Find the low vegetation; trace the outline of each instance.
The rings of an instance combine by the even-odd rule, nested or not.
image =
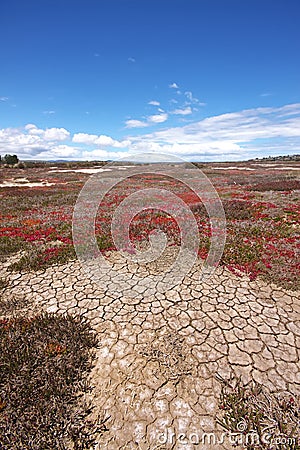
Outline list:
[[[227,380],[219,376],[217,377],[221,384],[221,393],[219,401],[219,407],[222,412],[221,417],[217,418],[217,423],[224,429],[231,434],[231,440],[235,443],[235,447],[240,447],[249,450],[259,449],[272,450],[300,450],[300,429],[299,425],[300,411],[300,397],[292,395],[288,393],[271,393],[264,387],[257,382],[244,383],[240,376],[239,378],[232,376]]]
[[[97,346],[97,340],[88,322],[81,318],[43,313],[33,317],[20,316],[0,319],[0,448],[7,450],[64,450],[68,449],[81,450],[93,448],[96,442],[96,438],[106,430],[105,420],[97,420],[93,423],[89,418],[92,408],[84,399],[84,394],[91,389],[88,380],[88,374],[92,367],[94,352]]]
[[[221,263],[238,275],[246,274],[253,280],[258,277],[288,289],[300,290],[299,272],[300,268],[299,255],[300,223],[300,181],[297,172],[273,171],[268,168],[258,168],[253,171],[244,173],[240,170],[214,170],[212,165],[207,167],[204,163],[201,168],[207,173],[215,187],[223,203],[227,222],[227,242]],[[22,187],[0,188],[1,203],[2,207],[0,217],[0,261],[20,252],[20,261],[14,260],[11,265],[12,271],[45,269],[53,264],[63,264],[76,257],[72,240],[72,220],[73,208],[81,188],[89,175],[78,172],[61,172],[50,169],[49,162],[42,167],[35,167],[26,171],[26,175],[29,181],[46,180],[54,184],[47,187]],[[210,222],[204,205],[187,187],[171,179],[166,181],[158,174],[135,176],[116,186],[105,197],[100,205],[95,227],[97,242],[101,251],[114,250],[114,245],[110,230],[111,219],[115,209],[126,196],[142,188],[162,186],[178,195],[191,209],[197,221],[200,233],[199,257],[206,258],[209,249],[211,233]],[[180,245],[180,231],[175,221],[168,215],[157,210],[147,210],[137,215],[131,223],[130,237],[134,245],[148,239],[149,233],[155,229],[160,229],[168,235],[168,245]],[[79,163],[57,164],[58,168],[75,168],[92,165],[96,163]],[[22,171],[10,168],[11,173],[17,176]]]

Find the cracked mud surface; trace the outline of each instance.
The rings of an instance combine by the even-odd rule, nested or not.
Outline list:
[[[218,445],[203,443],[197,446],[190,442],[180,443],[174,436],[208,433],[216,431],[215,417],[218,411],[219,382],[214,378],[216,373],[226,376],[232,371],[246,381],[251,378],[263,384],[272,391],[287,391],[299,394],[300,380],[299,354],[300,350],[300,299],[299,292],[286,291],[273,285],[268,285],[259,280],[251,281],[246,277],[240,278],[220,267],[210,279],[199,282],[200,266],[196,265],[182,283],[166,292],[149,295],[138,293],[133,297],[128,297],[120,291],[105,290],[88,279],[79,262],[75,261],[62,266],[54,266],[44,271],[32,273],[12,273],[7,271],[8,263],[2,264],[1,270],[9,284],[3,291],[3,302],[9,306],[13,301],[18,306],[19,299],[24,299],[28,309],[76,313],[89,317],[100,336],[100,346],[92,376],[94,387],[91,397],[99,412],[106,417],[110,416],[107,425],[109,429],[101,438],[98,449],[191,449],[232,448],[228,441]],[[168,443],[164,443],[167,432]]]

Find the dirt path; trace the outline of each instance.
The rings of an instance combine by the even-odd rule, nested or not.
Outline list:
[[[1,266],[10,283],[4,292],[4,300],[25,298],[29,307],[61,312],[80,313],[89,317],[100,336],[101,346],[92,376],[95,387],[92,394],[93,401],[104,416],[110,416],[107,425],[109,429],[100,440],[99,449],[195,449],[221,449],[232,448],[228,440],[218,444],[222,436],[215,423],[220,386],[215,377],[216,372],[226,377],[231,371],[247,380],[251,377],[262,383],[272,391],[288,390],[292,393],[299,393],[300,381],[300,295],[259,281],[249,281],[247,277],[239,278],[224,269],[220,269],[206,282],[199,282],[197,274],[200,268],[196,266],[180,285],[163,294],[145,295],[141,293],[130,299],[118,291],[113,294],[90,282],[77,261],[31,274],[12,274],[6,271],[7,264]],[[210,438],[203,433],[215,433]]]

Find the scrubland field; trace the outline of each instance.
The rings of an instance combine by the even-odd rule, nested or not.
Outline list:
[[[269,441],[262,441],[255,447],[240,440],[239,447],[250,449],[299,449],[300,383],[299,351],[300,345],[300,258],[300,164],[296,162],[257,162],[195,164],[210,179],[222,202],[226,217],[227,238],[223,254],[215,276],[208,283],[196,283],[197,268],[178,286],[165,293],[138,291],[136,297],[128,298],[116,289],[109,292],[93,285],[81,271],[72,242],[72,215],[78,195],[92,172],[109,178],[112,172],[102,163],[49,163],[32,165],[22,169],[0,168],[0,411],[0,448],[41,450],[78,449],[131,449],[208,448],[203,443],[203,433],[212,433],[214,449],[232,449],[232,441],[221,441],[221,430],[243,436],[254,432],[261,438],[267,428]],[[113,187],[100,204],[95,224],[97,242],[101,252],[111,257],[116,253],[110,227],[114,210],[128,195],[141,189],[162,187],[174,193],[186,203],[196,219],[200,235],[199,264],[207,257],[212,232],[209,218],[203,203],[187,186],[155,173],[134,176]],[[135,246],[143,246],[152,230],[163,230],[168,237],[168,250],[177,249],[181,243],[180,230],[175,220],[166,213],[151,209],[135,215],[130,227],[130,239]],[[115,172],[126,176],[125,164],[115,167]],[[183,445],[178,436],[183,431],[186,441]],[[122,264],[116,261],[117,270],[123,270]]]
[[[300,167],[299,163],[252,163],[202,164],[198,165],[210,179],[222,200],[227,222],[227,242],[221,263],[235,273],[247,274],[252,280],[259,276],[268,281],[290,289],[300,289],[299,260]],[[72,220],[73,208],[80,190],[90,175],[102,170],[100,165],[73,163],[73,169],[62,163],[52,167],[48,164],[41,168],[15,169],[0,169],[1,220],[0,237],[0,259],[4,259],[22,250],[22,257],[16,262],[12,263],[11,269],[15,271],[39,269],[76,258],[72,243]],[[115,208],[128,194],[147,187],[161,187],[164,182],[163,177],[147,175],[133,178],[113,189],[100,206],[96,226],[96,233],[100,250],[114,250],[110,232],[110,219]],[[161,229],[167,233],[170,245],[179,244],[179,231],[174,220],[166,215],[152,211],[138,215],[135,219],[130,230],[132,242],[146,240],[148,235],[153,229]],[[205,259],[209,247],[210,225],[205,208],[191,190],[169,180],[167,189],[176,193],[192,210],[197,220],[201,237],[199,256]]]

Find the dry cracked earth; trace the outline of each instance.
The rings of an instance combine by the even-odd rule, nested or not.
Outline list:
[[[79,313],[90,318],[94,327],[100,335],[100,346],[92,376],[93,389],[91,398],[98,412],[104,417],[109,417],[107,424],[109,430],[100,438],[98,449],[121,449],[221,449],[232,448],[230,442],[221,442],[222,431],[216,424],[220,384],[215,377],[216,373],[226,377],[231,373],[242,376],[245,382],[251,378],[263,384],[273,392],[286,391],[297,394],[300,386],[300,311],[299,292],[286,291],[273,285],[268,285],[259,280],[251,281],[246,277],[237,277],[225,269],[218,268],[210,278],[199,280],[201,265],[197,263],[181,283],[163,293],[154,290],[150,292],[137,286],[135,295],[129,297],[120,289],[112,289],[113,283],[95,283],[87,275],[78,260],[65,265],[55,266],[43,271],[32,273],[12,273],[7,270],[9,262],[2,264],[2,271],[10,282],[3,295],[8,305],[25,298],[27,308],[57,312]],[[119,255],[111,254],[108,259],[119,273],[133,271]],[[207,441],[205,433],[214,433],[215,441]],[[136,265],[135,270],[137,275],[141,269]]]

